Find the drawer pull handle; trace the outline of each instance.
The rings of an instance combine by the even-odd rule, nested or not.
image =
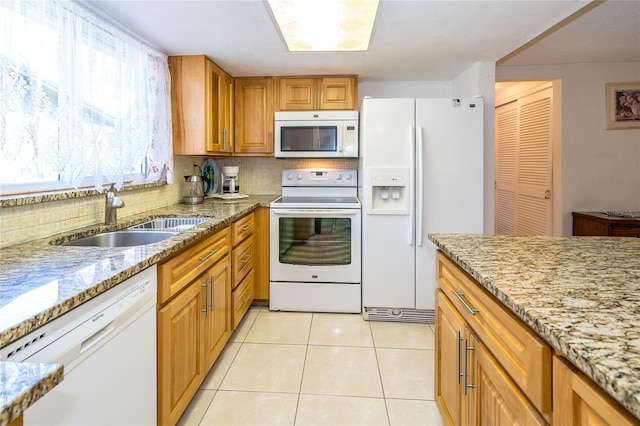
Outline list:
[[[205,308],[201,311],[204,312],[206,317],[208,317],[209,309],[209,305],[210,295],[209,297],[210,288],[209,283],[210,285],[210,279],[207,279],[205,284],[202,284],[202,287],[205,287]]]
[[[214,304],[214,289],[215,279],[215,275],[211,275],[210,283],[211,287],[209,303],[209,309],[212,313],[213,312]]]
[[[472,384],[468,384],[467,381],[467,351],[475,349],[471,346],[467,346],[467,338],[461,338],[462,344],[463,371],[462,374],[462,387],[463,395],[466,396],[467,394],[467,388],[472,388],[475,386]]]
[[[199,259],[200,262],[202,262],[206,260],[215,254],[218,250],[219,249],[213,249],[206,255],[200,258]]]
[[[241,300],[242,304],[244,304],[251,298],[252,292],[253,291],[249,291],[243,299]]]
[[[252,255],[248,255],[250,254],[247,255],[246,254],[241,262],[245,265],[252,259]]]
[[[472,308],[464,298],[464,294],[463,292],[459,292],[454,289],[452,289],[452,291],[456,297],[462,304],[467,311],[472,315],[475,315],[479,310],[475,308]]]
[[[242,227],[241,231],[244,232],[245,232],[251,229],[253,225],[250,223]]]
[[[456,375],[456,383],[460,385],[460,378],[462,375],[460,367],[460,351],[461,335],[460,330],[456,330],[456,348],[455,353]]]

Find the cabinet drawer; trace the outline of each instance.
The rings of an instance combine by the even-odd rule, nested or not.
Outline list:
[[[232,256],[232,288],[235,288],[242,280],[254,267],[254,243],[253,235],[238,245],[233,251]]]
[[[230,249],[230,236],[228,227],[202,239],[191,245],[168,260],[158,264],[158,303],[161,305],[167,301],[179,292],[199,275],[229,253]]]
[[[630,237],[640,237],[640,226],[632,227],[634,226],[611,226],[609,229],[609,235],[613,236]]]
[[[255,225],[255,217],[253,212],[249,214],[238,220],[231,225],[232,240],[232,244],[234,247],[250,235],[252,236]]]
[[[514,381],[543,415],[551,415],[551,395],[548,391],[551,385],[551,359],[552,353],[550,347],[525,324],[506,308],[442,253],[438,251],[436,272],[438,283],[443,291],[480,339],[487,347]]]
[[[242,282],[232,293],[232,319],[233,329],[236,328],[251,305],[254,298],[254,272],[250,271]]]

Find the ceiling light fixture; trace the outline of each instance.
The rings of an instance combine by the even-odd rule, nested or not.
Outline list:
[[[364,51],[368,50],[378,6],[378,0],[266,0],[267,4],[278,29],[290,52],[351,51]]]

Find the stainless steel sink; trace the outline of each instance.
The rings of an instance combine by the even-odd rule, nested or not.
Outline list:
[[[162,230],[176,232],[181,232],[192,227],[211,219],[207,217],[190,217],[186,218],[178,217],[167,217],[163,218],[158,218],[127,228],[128,230],[153,231]]]
[[[145,245],[159,242],[178,234],[178,232],[160,231],[136,231],[126,230],[124,231],[117,231],[98,234],[67,242],[61,245],[70,246],[108,247],[125,247]]]

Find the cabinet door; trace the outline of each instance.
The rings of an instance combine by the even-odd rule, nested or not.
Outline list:
[[[315,109],[316,86],[314,78],[279,78],[279,111],[296,111],[311,110]]]
[[[203,275],[200,279],[201,294],[205,302],[205,332],[206,336],[204,340],[205,356],[205,367],[207,372],[213,364],[224,347],[229,338],[231,331],[231,274],[229,257],[227,256],[216,264]]]
[[[327,110],[352,110],[357,109],[356,102],[356,83],[354,77],[326,77],[318,80],[318,97],[316,109]]]
[[[234,88],[233,79],[228,73],[223,73],[221,77],[221,112],[220,116],[221,124],[221,151],[230,154],[234,152],[234,137],[235,133],[234,128]]]
[[[235,247],[232,252],[232,288],[235,288],[254,267],[254,257],[255,252],[254,247],[254,241],[252,236],[251,236]]]
[[[554,406],[553,421],[553,426],[606,425],[617,426],[638,425],[638,420],[633,418],[623,407],[595,385],[587,378],[564,360],[554,355],[553,364],[553,402]]]
[[[206,155],[205,143],[207,130],[205,120],[205,104],[210,97],[209,90],[205,85],[206,80],[205,71],[205,56],[173,56],[168,58],[171,77],[171,99],[172,117],[173,149],[175,155]]]
[[[206,155],[215,154],[219,155],[230,154],[232,150],[229,126],[231,122],[233,113],[232,102],[229,97],[233,94],[229,90],[229,79],[233,83],[230,76],[204,55],[168,57],[172,80],[171,91],[173,139],[174,143],[174,155]],[[230,135],[225,140],[225,133]]]
[[[269,299],[270,253],[270,228],[270,211],[269,207],[259,207],[255,213],[255,229],[254,234],[255,256],[254,269],[255,273],[254,292],[255,299],[267,300]]]
[[[543,425],[547,424],[528,399],[524,395],[483,344],[474,335],[470,334],[469,343],[474,353],[473,361],[468,370],[470,380],[468,392],[469,400],[469,425]]]
[[[273,78],[267,77],[263,78],[236,78],[235,83],[235,153],[247,155],[273,155],[273,147],[274,110],[273,93]]]
[[[206,99],[205,106],[205,120],[206,136],[205,143],[207,153],[216,153],[222,151],[223,147],[222,140],[222,133],[220,116],[222,112],[221,105],[221,93],[222,89],[221,80],[223,71],[210,61],[206,59],[205,64],[205,95]]]
[[[435,399],[442,415],[451,425],[463,425],[463,397],[461,389],[461,377],[460,340],[465,329],[465,324],[463,320],[441,290],[437,290],[436,296],[435,331]]]
[[[252,269],[241,283],[232,293],[232,326],[234,330],[238,325],[249,308],[254,298],[254,272]]]
[[[204,301],[199,283],[195,282],[187,288],[158,312],[158,416],[159,424],[167,425],[176,424],[182,414],[197,391],[205,375],[203,347],[204,333],[204,324],[202,320]]]

